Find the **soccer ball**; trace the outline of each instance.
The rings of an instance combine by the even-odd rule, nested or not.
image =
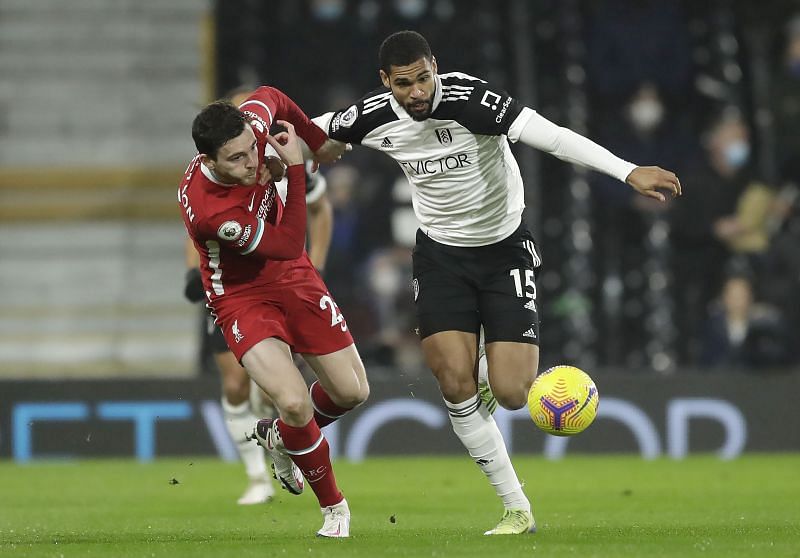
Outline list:
[[[599,400],[599,394],[591,377],[583,371],[575,367],[562,365],[551,368],[541,373],[532,384],[528,397],[528,408],[533,421],[542,430],[555,436],[569,436],[577,434],[586,429],[596,417]]]

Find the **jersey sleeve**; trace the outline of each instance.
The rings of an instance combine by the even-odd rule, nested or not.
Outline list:
[[[443,101],[453,102],[458,105],[457,113],[454,119],[473,133],[484,135],[508,135],[510,127],[523,110],[524,105],[519,101],[500,88],[496,88],[481,80],[471,80],[464,85],[443,82]]]
[[[208,217],[199,229],[204,238],[216,240],[221,246],[244,255],[259,245],[264,233],[265,224],[263,219],[259,219],[252,213],[241,207],[232,207]]]
[[[257,137],[259,143],[266,144],[266,137],[272,124],[277,120],[286,120],[294,125],[298,136],[303,139],[312,151],[317,151],[327,139],[325,132],[310,119],[291,99],[278,89],[267,86],[261,86],[239,106],[239,107],[251,125]]]
[[[345,143],[360,144],[367,134],[378,127],[397,118],[390,104],[392,93],[388,88],[381,87],[369,93],[353,104],[346,108],[329,113],[315,120],[322,123],[326,133],[331,138]]]

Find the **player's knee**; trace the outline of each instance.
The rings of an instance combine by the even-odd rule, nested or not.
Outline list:
[[[464,401],[476,393],[477,387],[474,380],[471,375],[466,375],[445,371],[440,371],[441,373],[436,375],[440,390],[447,401],[458,403]]]
[[[530,387],[530,383],[522,380],[521,382],[505,383],[496,387],[493,384],[492,390],[495,397],[501,406],[509,410],[516,410],[524,407],[527,403],[527,398]]]
[[[305,424],[313,414],[310,399],[299,396],[288,396],[281,398],[279,410],[282,417],[288,422],[295,424]]]
[[[368,399],[370,391],[368,385],[365,381],[363,384],[360,383],[355,391],[351,393],[349,400],[342,406],[346,408],[354,408],[360,405]]]
[[[249,399],[249,394],[250,384],[249,377],[245,374],[243,378],[231,375],[223,376],[222,387],[223,393],[227,401],[233,405],[241,404]]]
[[[342,385],[338,386],[335,392],[330,394],[332,400],[339,406],[346,409],[352,409],[362,404],[368,399],[370,391],[367,382],[354,382],[346,386]]]
[[[524,407],[527,401],[526,395],[517,393],[500,395],[495,392],[495,397],[500,405],[504,408],[510,410],[516,410]]]

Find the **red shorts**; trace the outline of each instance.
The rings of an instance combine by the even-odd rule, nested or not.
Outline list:
[[[248,350],[264,339],[275,337],[287,342],[293,352],[318,355],[325,355],[345,348],[354,343],[343,316],[319,274],[310,263],[306,266],[294,267],[279,279],[266,285],[259,285],[240,293],[214,301],[213,308],[228,345],[239,361]]]

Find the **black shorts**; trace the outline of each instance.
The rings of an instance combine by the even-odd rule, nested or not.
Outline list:
[[[463,331],[477,334],[483,324],[486,343],[498,341],[518,342],[539,345],[539,324],[535,279],[542,262],[532,235],[523,221],[517,230],[504,240],[494,244],[478,247],[457,247],[442,244],[431,239],[421,231],[417,231],[416,244],[413,253],[413,283],[419,330],[421,338],[443,331]]]

